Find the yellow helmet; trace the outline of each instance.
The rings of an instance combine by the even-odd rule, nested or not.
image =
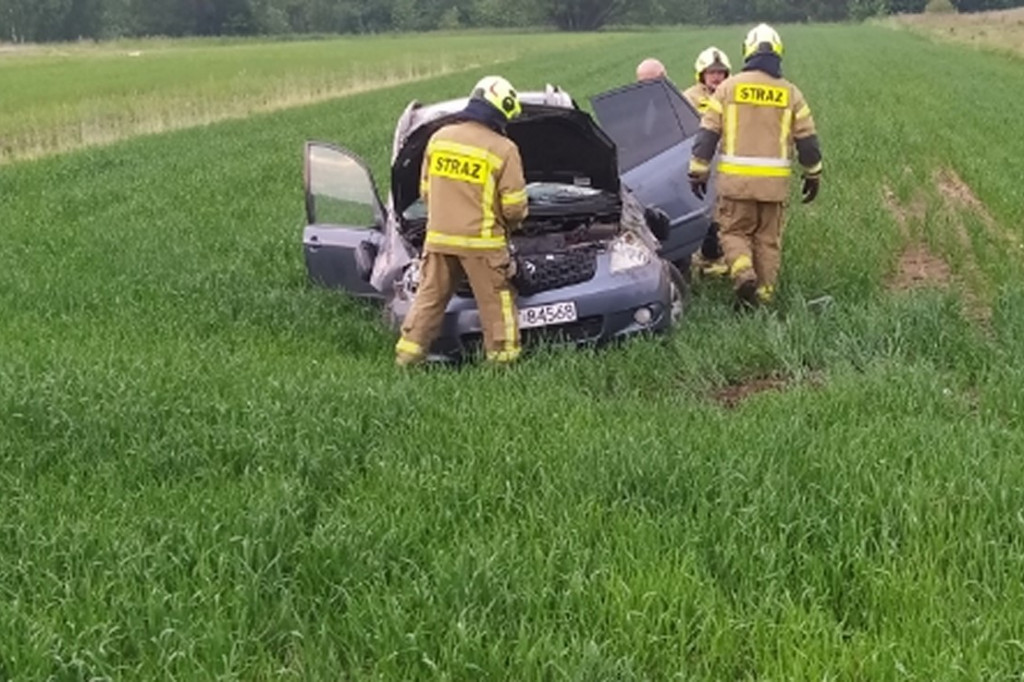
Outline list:
[[[766,24],[761,23],[749,31],[743,42],[743,55],[745,60],[754,54],[760,52],[771,52],[781,57],[783,53],[783,44],[779,35],[773,28]]]
[[[505,116],[509,120],[514,119],[522,113],[522,109],[518,94],[510,82],[501,76],[488,76],[483,78],[475,85],[470,97],[487,101]]]
[[[695,78],[699,83],[704,72],[713,66],[717,65],[728,74],[731,74],[732,69],[731,64],[726,54],[712,45],[700,53],[696,59],[694,66],[695,72]]]

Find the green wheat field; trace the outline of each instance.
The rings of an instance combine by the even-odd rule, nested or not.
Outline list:
[[[302,257],[302,145],[308,138],[340,143],[363,156],[385,187],[394,120],[409,101],[461,97],[479,76],[497,70],[525,90],[558,83],[586,108],[588,96],[629,81],[640,58],[657,54],[680,85],[689,82],[695,52],[716,43],[736,60],[745,26],[581,35],[468,34],[287,42],[168,41],[30,50],[0,55],[0,557],[0,680],[1024,680],[1024,135],[1020,134],[1024,71],[1019,57],[949,44],[881,25],[779,26],[787,47],[784,70],[807,94],[826,154],[822,193],[813,205],[792,204],[777,310],[737,317],[725,282],[697,281],[686,321],[674,334],[598,350],[540,348],[507,372],[478,366],[402,373],[392,366],[394,338],[373,308],[307,285]]]

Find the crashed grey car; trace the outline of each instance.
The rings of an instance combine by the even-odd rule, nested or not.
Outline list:
[[[528,345],[537,339],[594,345],[640,333],[666,331],[682,319],[689,284],[675,264],[686,265],[710,226],[707,200],[699,201],[689,192],[685,168],[697,122],[697,114],[667,80],[625,86],[590,99],[600,125],[564,91],[549,84],[544,91],[520,93],[524,113],[508,125],[507,133],[520,149],[529,199],[529,216],[509,241],[517,267],[515,284],[523,342]],[[419,192],[419,172],[430,134],[453,119],[468,101],[464,98],[428,105],[412,101],[397,121],[390,164],[390,189],[383,202],[367,165],[354,154],[334,144],[313,141],[306,143],[304,173],[307,220],[303,236],[305,261],[310,279],[318,284],[347,291],[354,296],[381,300],[388,322],[398,330],[416,296],[427,211]],[[447,307],[440,336],[430,350],[433,359],[457,359],[477,350],[483,340],[479,316],[468,283],[461,284]]]

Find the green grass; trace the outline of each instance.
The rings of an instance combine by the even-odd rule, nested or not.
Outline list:
[[[394,118],[409,100],[459,96],[482,69],[367,93],[337,101],[0,167],[0,679],[515,679],[596,680],[669,679],[1019,679],[1024,668],[1024,432],[1022,428],[1024,297],[1018,257],[1000,246],[983,221],[944,210],[931,180],[936,168],[952,168],[968,183],[1003,228],[1019,235],[1022,205],[1015,159],[1024,156],[1024,139],[1008,133],[1005,97],[974,82],[1015,83],[1020,63],[873,27],[786,27],[787,70],[810,98],[826,153],[826,174],[819,203],[791,210],[778,313],[736,317],[725,286],[699,286],[688,321],[676,334],[600,351],[542,350],[508,373],[480,368],[404,373],[391,367],[393,338],[370,309],[306,285],[300,247],[302,142],[309,138],[340,142],[363,155],[384,181]],[[683,81],[693,52],[705,43],[735,44],[735,29],[603,38],[558,54],[525,55],[501,68],[521,89],[559,82],[579,99],[627,80],[640,57],[657,53]],[[964,317],[958,289],[891,294],[883,287],[903,245],[898,226],[881,199],[886,184],[904,201],[923,192],[931,216],[921,233],[960,271],[949,229],[962,220],[991,293],[987,326]],[[708,396],[724,384],[772,374],[793,379],[790,390],[755,395],[731,411]],[[833,306],[813,313],[802,302],[828,293]],[[901,63],[900,79],[877,79]]]
[[[572,36],[468,33],[464,35],[435,34],[422,36],[354,37],[270,42],[251,40],[196,39],[177,41],[159,39],[65,46],[30,46],[0,55],[0,162],[28,158],[114,141],[139,134],[159,132],[326,100],[343,95],[488,65],[493,67],[521,56],[595,43],[596,36]]]

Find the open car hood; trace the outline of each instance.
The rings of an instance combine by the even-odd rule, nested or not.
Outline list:
[[[618,194],[620,187],[615,145],[587,113],[576,108],[523,104],[523,115],[508,124],[508,135],[518,146],[523,163],[526,183],[542,182],[581,185]],[[400,214],[419,198],[419,177],[425,147],[431,135],[440,127],[455,120],[457,114],[451,114],[422,125],[410,134],[395,159],[392,169],[392,197],[396,213]]]

